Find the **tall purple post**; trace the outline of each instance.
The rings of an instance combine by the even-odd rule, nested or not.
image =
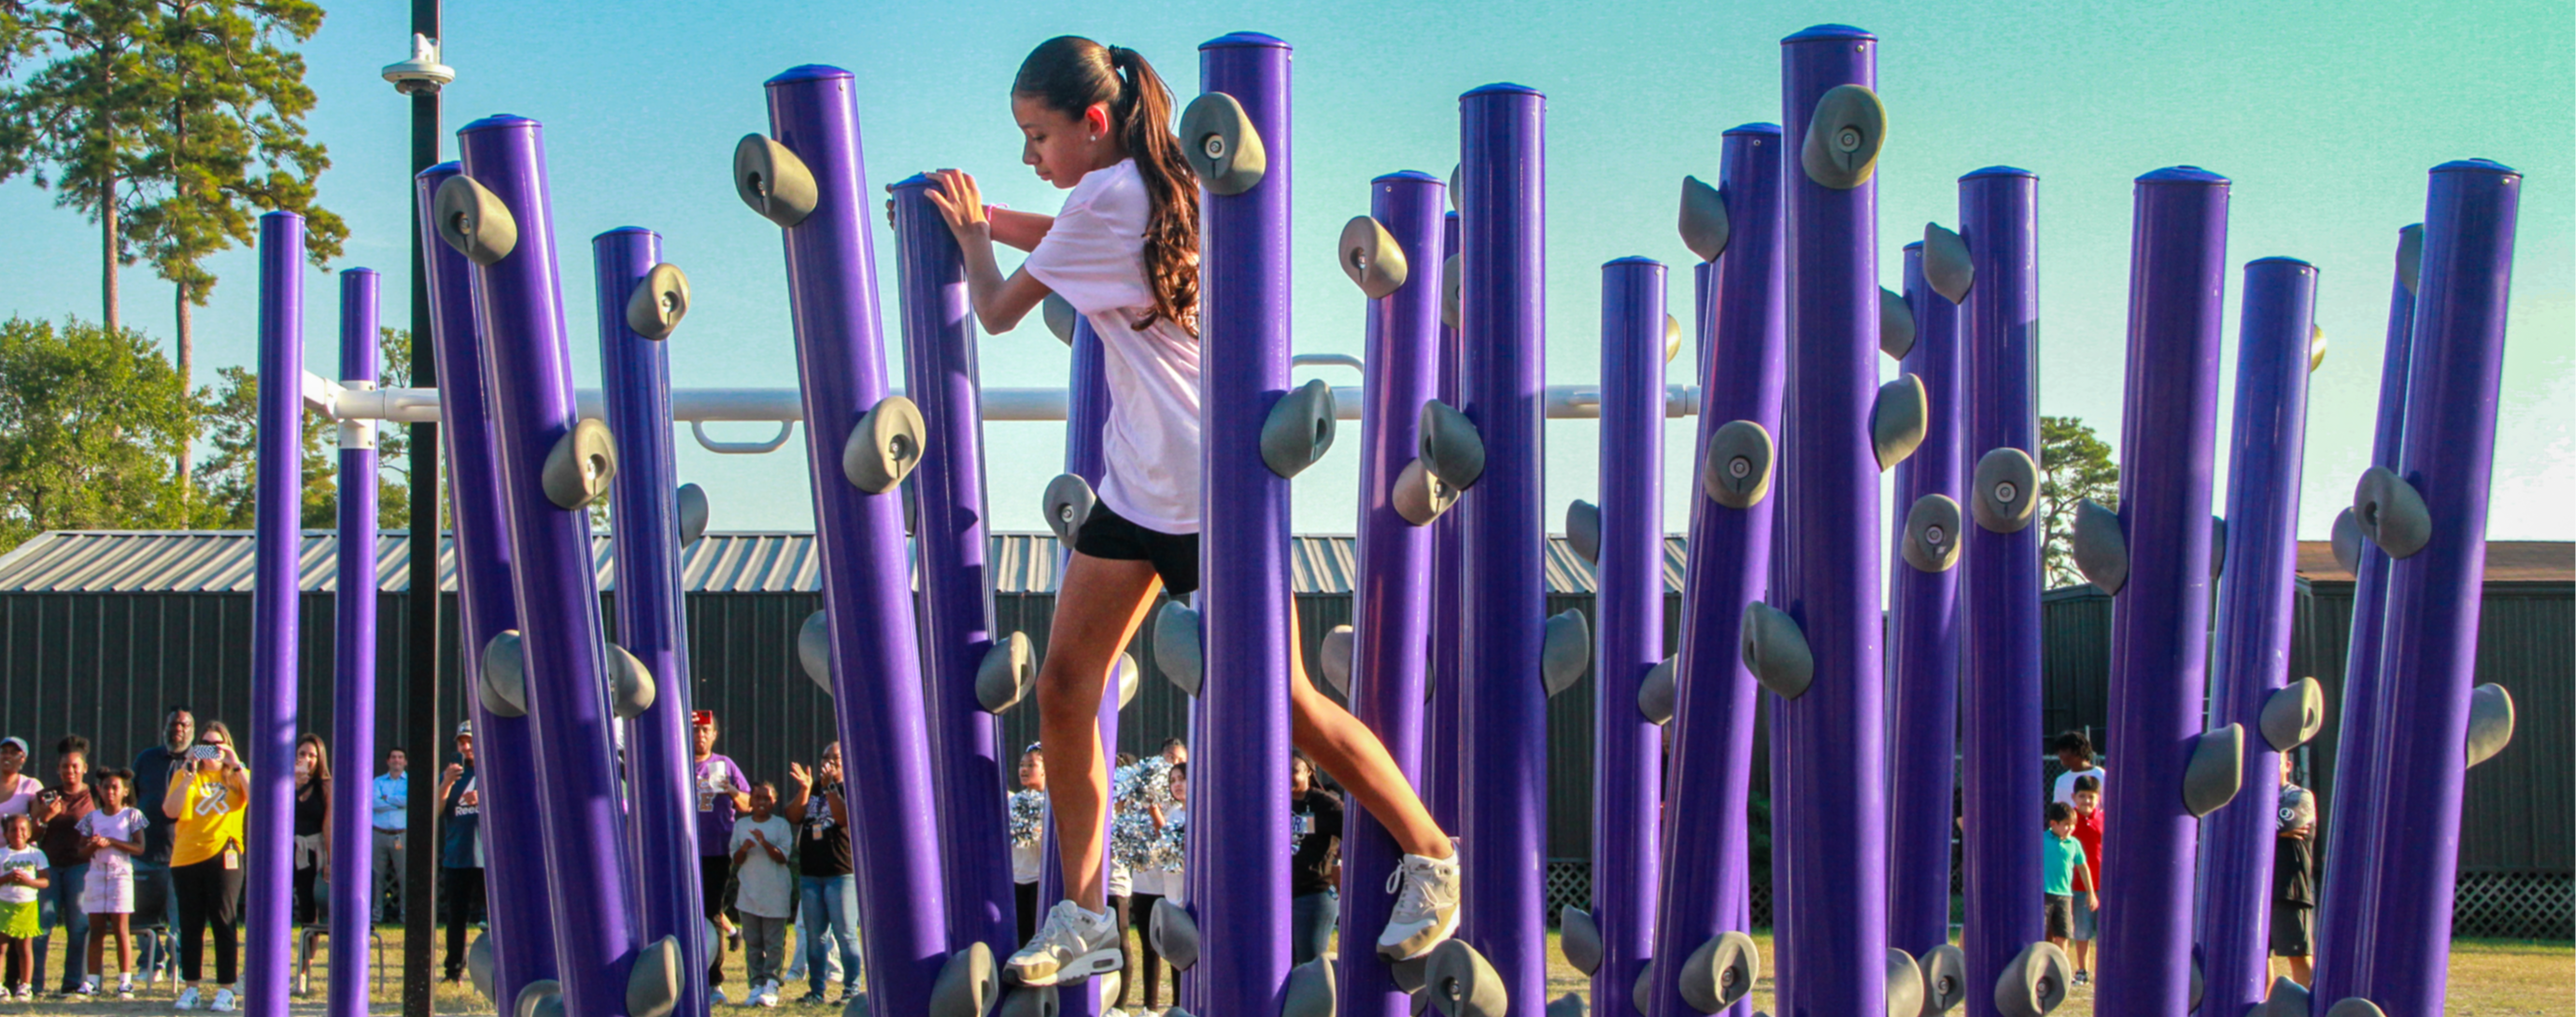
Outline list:
[[[1662,489],[1666,267],[1650,258],[1630,257],[1611,261],[1602,268],[1600,411],[1599,538],[1594,663],[1596,734],[1593,786],[1592,916],[1600,933],[1601,959],[1591,978],[1592,999],[1609,1002],[1628,998],[1652,954],[1655,893],[1661,881],[1660,822],[1663,803],[1664,741],[1661,728],[1637,707],[1645,677],[1664,659]]]
[[[1005,805],[993,791],[1003,786],[998,719],[984,710],[975,688],[980,666],[995,644],[987,573],[986,501],[976,337],[961,251],[928,197],[932,181],[917,174],[893,186],[907,390],[922,412],[929,438],[911,483],[917,505],[918,593],[926,705],[934,752],[950,949],[981,941],[1000,959],[1017,948]]]
[[[1064,469],[1097,489],[1105,473],[1104,427],[1112,407],[1105,372],[1106,348],[1087,320],[1077,316],[1072,337]],[[1118,670],[1126,659],[1123,654],[1112,666],[1094,722],[1104,759],[1114,759],[1119,739],[1121,704],[1119,694],[1124,677]],[[1115,998],[1104,999],[1107,979],[1088,979],[1080,983],[1055,987],[1060,1017],[1093,1017]],[[1041,909],[1068,897],[1064,884],[1059,840],[1054,823],[1048,821],[1043,830],[1039,899]],[[1106,841],[1113,817],[1112,801],[1104,796],[1094,827]],[[1104,845],[1100,878],[1106,887],[1116,862]],[[1069,545],[1059,552],[1056,572],[1061,577],[1072,553]],[[1132,972],[1121,972],[1120,985]]]
[[[1464,882],[1459,937],[1489,960],[1514,1006],[1535,1010],[1544,998],[1547,973],[1543,919],[1545,753],[1530,751],[1545,740],[1547,692],[1540,673],[1544,609],[1542,483],[1545,287],[1544,95],[1523,85],[1493,83],[1461,97],[1461,316],[1463,413],[1476,427],[1488,454],[1481,478],[1461,501],[1465,630],[1461,664],[1461,809]]]
[[[1889,554],[1889,693],[1888,934],[1890,945],[1917,956],[1948,942],[1951,908],[1951,846],[1955,830],[1952,808],[1957,753],[1959,632],[1956,599],[1957,508],[1965,488],[1963,448],[1965,405],[1958,306],[1924,281],[1921,243],[1904,248],[1904,295],[1917,327],[1913,346],[1900,360],[1901,371],[1922,381],[1931,410],[1921,446],[1893,470],[1895,511],[1903,514],[1891,529],[1891,548],[1907,541],[1912,507],[1950,504],[1937,547],[1954,552],[1947,560],[1928,554],[1920,564],[1903,554]]]
[[[931,771],[901,497],[894,486],[872,495],[843,475],[843,452],[863,418],[888,398],[869,222],[877,205],[865,183],[851,74],[838,68],[808,64],[783,72],[766,83],[772,136],[809,170],[817,198],[812,213],[783,231],[831,650],[836,717],[855,800],[850,805],[879,824],[870,836],[852,838],[858,868],[870,1003],[889,1012],[925,1012],[949,942],[931,791]]]
[[[632,722],[629,748],[633,817],[630,834],[637,848],[638,939],[647,944],[672,936],[681,960],[676,1015],[690,1017],[706,1013],[704,920],[699,868],[694,853],[664,848],[696,843],[691,697],[680,569],[681,544],[666,340],[639,335],[629,323],[628,302],[662,260],[661,236],[647,229],[627,226],[593,237],[595,291],[607,418],[620,458],[611,493],[618,643],[643,663],[658,683],[654,702]]]
[[[505,256],[471,270],[488,359],[484,365],[519,614],[526,711],[537,752],[534,779],[547,790],[537,845],[550,900],[558,915],[581,918],[554,923],[556,966],[564,1008],[571,1013],[609,1015],[626,1013],[628,972],[636,956],[632,847],[626,836],[607,697],[601,694],[609,677],[586,507],[565,508],[549,497],[544,477],[550,452],[573,431],[577,416],[539,123],[506,114],[475,121],[457,132],[465,175],[486,190],[516,223],[517,241]]]
[[[2211,505],[2229,181],[2194,166],[2153,171],[2137,179],[2119,513],[2130,567],[2115,604],[2109,696],[2109,746],[2124,764],[2111,770],[2103,798],[2119,813],[2106,834],[2102,880],[2118,890],[2117,904],[2101,914],[2100,979],[2120,989],[2097,1002],[2103,1017],[2154,1017],[2183,1013],[2190,1007],[2194,841],[2199,823],[2186,804],[2186,774],[2200,740],[2212,569]]]
[[[444,242],[422,247],[440,377],[443,425],[438,429],[452,480],[449,490],[459,611],[457,667],[465,689],[481,689],[482,650],[499,633],[518,628],[513,560],[501,484],[485,348],[466,258]],[[529,983],[556,977],[553,919],[542,858],[528,848],[544,839],[539,816],[546,806],[545,789],[529,781],[478,782],[480,839],[498,849],[486,851],[484,869],[494,999],[510,1006]],[[481,694],[464,696],[473,730],[478,773],[535,774],[537,763],[532,724],[524,715],[505,717],[488,709]],[[435,222],[435,195],[441,185],[462,173],[459,163],[433,165],[414,179],[422,222]],[[440,851],[424,831],[410,842],[413,850]],[[420,765],[434,766],[445,754],[424,746]]]
[[[1802,630],[1813,661],[1812,684],[1782,704],[1776,734],[1787,755],[1796,793],[1773,803],[1777,850],[1795,856],[1794,902],[1780,936],[1784,972],[1779,1008],[1790,1013],[1873,1014],[1884,1012],[1888,863],[1880,604],[1878,473],[1871,437],[1879,337],[1875,186],[1864,173],[1834,179],[1799,157],[1827,92],[1844,85],[1874,89],[1876,38],[1849,26],[1825,24],[1784,39],[1784,126],[1788,379],[1784,424],[1780,570],[1770,601]],[[1818,146],[1878,145],[1874,132],[1836,126]]]
[[[1268,152],[1267,173],[1248,190],[1234,195],[1203,194],[1203,557],[1208,562],[1199,596],[1205,647],[1204,718],[1191,775],[1191,839],[1200,845],[1208,892],[1192,899],[1197,925],[1209,935],[1199,963],[1199,1001],[1210,1014],[1270,1014],[1280,1007],[1287,970],[1289,682],[1291,597],[1289,585],[1289,483],[1265,466],[1258,447],[1268,412],[1288,388],[1291,335],[1291,181],[1290,46],[1267,35],[1237,32],[1200,47],[1203,89],[1235,98]]]
[[[2220,585],[2209,700],[2216,723],[2239,722],[2247,733],[2243,763],[2244,786],[2235,799],[2206,818],[2199,875],[2198,938],[2204,961],[2204,1013],[2240,1014],[2269,996],[2269,939],[2280,754],[2260,734],[2264,705],[2287,684],[2297,566],[2296,526],[2302,466],[2317,269],[2305,261],[2275,257],[2250,262],[2244,269],[2230,464],[2224,582]]]
[[[332,1017],[367,1014],[372,870],[358,860],[357,846],[372,842],[371,784],[358,776],[372,773],[375,750],[378,490],[375,421],[344,420],[340,423],[338,546],[332,740],[335,772],[350,776],[332,784],[331,839],[343,849],[329,880],[330,979],[326,1006]],[[374,389],[378,376],[379,275],[373,269],[353,268],[341,273],[340,372],[344,388]]]
[[[2390,564],[2382,650],[2384,778],[2376,813],[2379,872],[2373,888],[2373,933],[2357,991],[2391,1017],[2430,1017],[2444,1012],[2465,767],[2466,737],[2480,617],[2494,441],[2521,174],[2486,159],[2444,163],[2431,171],[2403,445],[2396,473],[2421,496],[2430,539]]]
[[[1461,512],[1451,510],[1433,522],[1429,679],[1430,687],[1422,773],[1425,806],[1443,830],[1461,830],[1459,720],[1461,639],[1463,634]],[[1435,356],[1436,380],[1435,397],[1454,408],[1462,403],[1461,343],[1457,325],[1444,308]],[[1454,210],[1443,215],[1442,232],[1441,286],[1446,290],[1450,259],[1458,258],[1461,249],[1459,215]]]
[[[2367,816],[2378,804],[2381,775],[2376,764],[2381,755],[2380,656],[2389,556],[2373,542],[2359,541],[2352,617],[2337,730],[2334,779],[2328,790],[2326,836],[2315,940],[2314,998],[2328,1003],[2352,996],[2359,985],[2373,927],[2368,914],[2377,871],[2374,823]],[[2396,470],[2403,438],[2423,227],[2420,223],[2401,228],[2386,336],[2371,465]]]
[[[305,249],[304,218],[294,213],[271,212],[260,217],[259,385],[257,439],[260,468],[255,482],[255,527],[251,725],[236,742],[247,751],[250,807],[245,829],[248,904],[245,1011],[260,1017],[284,1017],[288,998],[295,743],[300,722],[297,677],[301,470],[302,276]]]
[[[1652,957],[1674,958],[1649,995],[1649,1017],[1698,1017],[1679,991],[1679,962],[1724,931],[1749,933],[1748,832],[1757,689],[1734,644],[1745,605],[1760,599],[1769,582],[1775,499],[1766,494],[1739,509],[1716,501],[1702,475],[1716,431],[1740,421],[1774,436],[1779,431],[1785,351],[1784,284],[1779,213],[1780,129],[1772,124],[1748,124],[1726,132],[1723,139],[1721,195],[1732,234],[1723,253],[1700,273],[1701,406],[1692,455],[1700,467],[1693,493],[1674,715],[1669,723],[1670,760],[1665,800],[1684,804],[1664,816]],[[1601,1001],[1629,999],[1614,985]],[[1732,473],[1732,455],[1716,467]],[[1731,1010],[1749,1013],[1749,997]]]
[[[1431,639],[1429,592],[1435,529],[1407,522],[1394,507],[1397,478],[1418,453],[1420,408],[1436,394],[1439,362],[1445,184],[1430,174],[1407,171],[1380,176],[1371,182],[1371,215],[1393,238],[1410,266],[1403,286],[1368,304],[1358,530],[1359,557],[1349,695],[1355,716],[1377,734],[1401,772],[1418,784],[1422,781],[1426,675],[1424,649]],[[1345,815],[1340,929],[1382,929],[1390,918],[1394,898],[1380,891],[1404,854],[1381,822],[1360,808]],[[1411,998],[1397,986],[1386,962],[1375,950],[1361,948],[1355,931],[1351,946],[1340,951],[1340,1013],[1353,1017],[1412,1017]]]
[[[1974,282],[1956,314],[1965,373],[1956,407],[1964,422],[1962,461],[1976,476],[1962,487],[1968,523],[1963,527],[1957,595],[1960,654],[1957,685],[1962,795],[1963,950],[1966,967],[1965,1017],[1996,1017],[1993,987],[2009,963],[2045,933],[2038,897],[2044,779],[2037,750],[2043,737],[2041,608],[2043,535],[2033,477],[2041,453],[2037,406],[2039,323],[2036,174],[1999,165],[1972,172],[1959,180],[1960,225]],[[2035,469],[2026,477],[2007,467],[2024,461]]]

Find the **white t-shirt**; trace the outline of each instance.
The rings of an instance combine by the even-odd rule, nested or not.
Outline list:
[[[37,796],[43,789],[42,783],[36,779],[22,773],[12,781],[0,784],[0,815],[28,814]]]
[[[0,846],[0,873],[19,871],[34,873],[48,868],[47,856],[31,842],[24,850],[10,850]],[[15,883],[0,887],[0,902],[23,904],[37,902],[39,892],[37,888]]]
[[[766,918],[785,919],[791,915],[796,881],[788,866],[772,857],[756,843],[744,857],[736,877],[739,885],[735,904],[742,913]],[[757,820],[747,813],[736,819],[728,846],[730,852],[752,841],[752,833],[757,829],[783,856],[793,845],[793,829],[784,816],[773,813],[768,820]]]
[[[1145,274],[1143,243],[1151,200],[1132,159],[1087,174],[1071,191],[1051,227],[1022,267],[1081,312],[1103,342],[1111,410],[1102,435],[1106,473],[1098,496],[1118,514],[1147,529],[1170,534],[1197,533],[1200,519],[1200,343],[1179,322],[1159,320],[1141,330],[1132,324],[1150,312],[1154,294]]]
[[[2092,769],[2080,771],[2070,771],[2060,774],[2055,780],[2052,801],[2073,805],[2074,786],[2078,778],[2084,776],[2092,776],[2100,779],[2102,784],[2101,802],[2107,803],[2107,771],[2098,761]]]
[[[83,836],[103,836],[113,841],[138,842],[142,832],[149,824],[143,813],[136,809],[129,807],[113,814],[98,809],[86,814],[76,823],[75,831]],[[131,876],[133,856],[109,846],[93,853],[89,861],[89,878]]]

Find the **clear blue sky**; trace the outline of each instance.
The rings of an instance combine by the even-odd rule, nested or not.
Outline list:
[[[1955,225],[1958,175],[2004,162],[2042,174],[2043,412],[2080,416],[2118,440],[2131,178],[2162,165],[2197,163],[2235,179],[2229,262],[2291,254],[2322,267],[2319,319],[2333,345],[2312,396],[2301,533],[2322,538],[2367,458],[2396,229],[2421,218],[2427,168],[2454,157],[2493,157],[2526,173],[2490,534],[2567,540],[2576,492],[2576,189],[2576,12],[2568,2],[2181,4],[1479,2],[809,4],[759,7],[667,2],[556,5],[450,0],[446,14],[449,128],[503,110],[546,123],[576,362],[587,384],[598,378],[586,252],[590,235],[629,223],[658,229],[694,281],[694,311],[671,345],[676,385],[791,386],[794,382],[778,233],[736,201],[727,177],[733,140],[766,124],[760,81],[788,65],[823,61],[856,71],[872,185],[947,164],[977,172],[993,200],[1050,212],[1061,197],[1021,169],[1004,95],[1017,61],[1040,39],[1074,32],[1144,51],[1184,97],[1197,92],[1195,44],[1234,29],[1270,31],[1296,45],[1298,349],[1359,353],[1361,299],[1329,261],[1339,223],[1364,210],[1369,176],[1408,167],[1445,174],[1457,158],[1456,95],[1487,81],[1521,81],[1548,94],[1550,378],[1585,382],[1597,375],[1599,264],[1639,253],[1673,264],[1671,299],[1682,308],[1689,259],[1672,226],[1680,176],[1714,177],[1721,130],[1780,117],[1778,39],[1813,22],[1844,21],[1878,32],[1892,138],[1880,165],[1884,279],[1896,283],[1899,248],[1931,219]],[[342,265],[384,270],[389,324],[407,317],[407,107],[376,74],[406,54],[407,2],[338,3],[306,52],[319,102],[310,126],[334,158],[321,195],[354,229]],[[97,316],[96,230],[22,180],[0,187],[0,315]],[[680,473],[711,489],[718,529],[799,529],[811,526],[800,441],[768,457],[719,457],[699,451],[682,431]],[[1038,530],[1037,496],[1061,458],[1060,426],[998,423],[987,428],[994,521],[1007,529]],[[211,262],[224,282],[199,318],[200,377],[254,359],[255,261],[239,250]],[[1062,385],[1064,349],[1036,323],[984,342],[987,384]],[[1354,527],[1354,443],[1297,482],[1297,529],[1347,533]],[[1595,490],[1597,427],[1562,420],[1549,425],[1548,517]],[[124,273],[126,321],[166,340],[173,332],[169,287],[138,266]],[[334,375],[334,283],[308,280],[308,365]],[[1690,422],[1668,430],[1668,525],[1681,530]],[[2231,273],[2227,365],[2234,363],[2235,278]],[[893,338],[891,264],[881,271]],[[1669,378],[1693,377],[1687,352]]]

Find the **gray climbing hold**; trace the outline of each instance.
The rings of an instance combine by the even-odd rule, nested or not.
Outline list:
[[[1446,1017],[1505,1017],[1509,1008],[1508,992],[1501,977],[1484,957],[1463,940],[1453,939],[1443,942],[1432,951],[1426,970],[1426,989],[1434,1006]]]
[[[2417,292],[2419,287],[2424,237],[2424,225],[2420,222],[2401,228],[2399,249],[2397,255],[2397,271],[2400,281],[2410,294]]]
[[[867,411],[854,426],[845,442],[841,463],[845,478],[862,492],[873,495],[886,493],[900,483],[920,463],[927,441],[926,424],[916,404],[905,396],[886,396]]]
[[[690,295],[687,277],[677,266],[667,263],[658,263],[649,270],[641,284],[631,292],[625,308],[625,319],[629,329],[649,340],[666,340],[676,329],[688,311]]]
[[[538,979],[525,984],[513,1002],[511,1009],[512,1017],[552,1017],[563,1013],[560,982],[554,979]]]
[[[2223,517],[2213,516],[2210,539],[2211,547],[2210,578],[2214,584],[2220,577],[2225,564],[2227,541],[2227,523]]]
[[[1910,306],[1899,293],[1882,286],[1879,291],[1880,331],[1879,345],[1882,352],[1894,360],[1902,361],[1910,352],[1918,339],[1918,326]]]
[[[1403,248],[1374,217],[1362,215],[1349,219],[1341,232],[1337,248],[1340,267],[1369,299],[1379,299],[1389,296],[1404,285],[1408,278],[1410,266]]]
[[[2268,746],[2275,752],[2285,752],[2309,741],[2321,730],[2324,720],[2322,684],[2312,677],[2303,677],[2277,690],[2267,698],[2259,713],[2258,728]]]
[[[1424,402],[1418,417],[1419,443],[1418,456],[1426,469],[1452,489],[1461,492],[1471,489],[1485,469],[1486,451],[1479,429],[1461,412],[1436,398]]]
[[[1448,201],[1450,211],[1455,212],[1459,210],[1459,203],[1462,190],[1460,185],[1461,179],[1462,164],[1453,163],[1453,168],[1446,180],[1445,194]]]
[[[1729,243],[1732,228],[1721,191],[1687,174],[1682,183],[1679,222],[1679,229],[1683,244],[1704,262],[1713,262],[1719,258]]]
[[[1909,373],[1883,384],[1874,401],[1869,420],[1873,453],[1880,471],[1891,469],[1912,455],[1928,434],[1929,414],[1928,395],[1919,377]]]
[[[1658,725],[1668,724],[1675,712],[1677,703],[1676,657],[1668,656],[1649,670],[1639,684],[1638,705],[1641,715],[1649,721]]]
[[[1567,992],[1548,1004],[1545,1009],[1543,1017],[1588,1017],[1588,1011],[1584,999],[1579,994]]]
[[[1403,960],[1391,960],[1379,958],[1386,964],[1392,981],[1400,991],[1410,994],[1418,993],[1426,983],[1428,956]]]
[[[1199,612],[1181,600],[1167,601],[1154,619],[1154,640],[1153,653],[1157,667],[1170,682],[1192,697],[1198,696],[1204,674],[1205,662]]]
[[[509,256],[518,241],[518,227],[509,208],[497,195],[470,177],[460,174],[443,182],[432,197],[436,232],[445,243],[477,265],[490,266]]]
[[[2309,347],[2309,369],[2311,373],[2321,368],[2328,352],[2329,342],[2321,326],[2312,323]]]
[[[1800,625],[1787,614],[1759,600],[1747,603],[1742,615],[1739,640],[1743,664],[1763,686],[1784,699],[1794,700],[1805,692],[1813,681],[1814,659]]]
[[[1056,1017],[1061,1007],[1057,986],[1011,986],[994,1011],[996,1017]],[[844,1017],[872,1017],[866,1014],[845,1014]]]
[[[739,197],[755,212],[782,228],[793,228],[810,215],[819,202],[819,189],[810,169],[791,149],[761,134],[752,133],[739,140],[733,159],[733,175]]]
[[[982,942],[974,942],[950,955],[944,963],[931,991],[929,1017],[985,1017],[998,1001],[1003,991],[999,970],[990,947]]]
[[[2344,572],[2357,576],[2360,565],[2360,554],[2367,537],[2363,534],[2357,517],[2351,508],[2347,507],[2338,512],[2330,528],[2330,548],[2337,564]]]
[[[2205,981],[2202,963],[2202,947],[2196,943],[2190,956],[2187,1011],[2198,1011],[2204,998]]]
[[[1067,473],[1058,475],[1046,485],[1042,495],[1042,513],[1047,524],[1061,542],[1071,545],[1098,503],[1097,495],[1088,481],[1079,475]]]
[[[519,630],[509,629],[496,634],[488,641],[482,653],[478,672],[477,693],[482,706],[495,716],[505,718],[523,717],[526,712],[524,648]]]
[[[681,547],[687,547],[703,537],[711,522],[711,504],[703,488],[694,483],[680,485],[675,494],[675,503]]]
[[[2510,743],[2516,724],[2515,707],[2507,688],[2497,683],[2485,683],[2476,687],[2471,693],[2466,742],[2466,766],[2475,767],[2501,752]]]
[[[1595,973],[1603,959],[1603,945],[1598,925],[1587,911],[1567,904],[1560,909],[1560,951],[1566,961],[1580,974],[1589,977]]]
[[[2313,1001],[2309,989],[2286,976],[2281,976],[2274,979],[2267,998],[2253,1007],[2247,1017],[2311,1017]]]
[[[1766,496],[1772,478],[1776,449],[1773,439],[1767,430],[1753,421],[1739,419],[1727,422],[1712,432],[1706,447],[1701,473],[1703,493],[1724,507],[1749,510]]]
[[[477,935],[467,951],[466,966],[470,981],[476,993],[487,1000],[495,999],[493,946],[489,930]]]
[[[1759,977],[1761,965],[1757,944],[1746,934],[1739,931],[1726,931],[1704,942],[1683,961],[1679,975],[1678,991],[1685,1002],[1704,1013],[1714,1013],[1732,1006],[1749,994]]]
[[[1872,89],[1856,84],[1842,84],[1827,91],[1814,107],[1800,156],[1801,166],[1809,180],[1831,189],[1851,190],[1870,181],[1885,136],[1885,110]]]
[[[1578,610],[1570,609],[1545,619],[1542,638],[1541,669],[1548,696],[1553,697],[1574,685],[1588,669],[1591,660],[1592,642],[1587,618]]]
[[[1037,662],[1031,642],[1023,632],[1014,631],[994,641],[980,662],[975,680],[974,691],[979,707],[988,713],[1001,714],[1020,703],[1034,684]]]
[[[2044,1017],[2066,999],[2072,969],[2065,952],[2045,940],[2032,943],[2007,964],[1997,979],[1994,996],[1996,1008],[2003,1017]]]
[[[2108,595],[2116,596],[2124,586],[2129,573],[2130,562],[2121,520],[2114,511],[2087,498],[2076,506],[2069,539],[2071,555],[2079,571],[2090,582]]]
[[[1936,223],[1926,223],[1922,256],[1923,273],[1930,288],[1953,304],[1961,304],[1973,285],[1975,271],[1967,245],[1959,234]]]
[[[1906,562],[1920,571],[1931,573],[1947,571],[1956,564],[1961,544],[1962,512],[1957,502],[1945,495],[1930,492],[1916,499],[1907,514],[1901,553]]]
[[[1188,971],[1199,959],[1200,939],[1194,917],[1185,907],[1168,898],[1157,900],[1150,914],[1148,934],[1157,953],[1172,965],[1175,971]]]
[[[1999,447],[1984,454],[1974,468],[1969,503],[1970,511],[1980,526],[1994,533],[2016,533],[2027,527],[2035,517],[2038,500],[2038,466],[2027,453],[2017,448]]]
[[[833,658],[828,611],[818,609],[810,615],[800,627],[796,641],[796,652],[800,665],[809,678],[828,695],[835,693],[831,674]]]
[[[1668,364],[1674,360],[1681,347],[1684,334],[1681,324],[1676,317],[1668,313],[1665,316],[1665,343],[1664,362]]]
[[[2363,534],[2393,558],[2404,559],[2420,551],[2431,538],[2431,522],[2428,508],[2420,493],[2409,483],[2385,467],[2374,466],[2365,471],[2356,488],[2353,509]]]
[[[1133,654],[1122,652],[1117,659],[1116,668],[1119,709],[1123,710],[1133,701],[1140,687],[1142,675],[1142,667]]]
[[[2384,1011],[2372,1002],[2362,997],[2350,997],[2333,1004],[2326,1012],[2326,1017],[2386,1017]]]
[[[1457,503],[1459,491],[1441,480],[1426,467],[1420,458],[1408,461],[1400,472],[1390,492],[1391,505],[1401,519],[1414,526],[1427,526]]]
[[[1266,150],[1260,135],[1244,108],[1229,94],[1211,91],[1194,98],[1183,111],[1177,132],[1184,157],[1211,195],[1228,196],[1246,193],[1263,179],[1266,172]]]
[[[606,495],[617,468],[617,454],[613,437],[604,422],[591,418],[581,418],[553,444],[541,469],[541,489],[551,503],[563,510],[579,510]]]
[[[1336,625],[1326,632],[1320,643],[1318,651],[1320,668],[1328,684],[1347,698],[1350,694],[1350,681],[1355,650],[1355,631],[1351,625]]]
[[[675,937],[667,935],[643,947],[629,971],[625,998],[628,1017],[666,1017],[676,1009],[683,983],[681,951]]]
[[[1887,1017],[1919,1017],[1925,1004],[1924,982],[1921,971],[1913,957],[1902,949],[1888,948],[1885,967],[1884,1000]]]
[[[2197,737],[2182,780],[2183,802],[2187,812],[2195,818],[2203,817],[2228,803],[2241,789],[2243,776],[2244,732],[2242,725],[2233,723],[2203,733]]]
[[[1332,958],[1320,956],[1291,968],[1283,988],[1282,1017],[1335,1017],[1337,993]],[[1115,991],[1104,989],[1104,998],[1115,998]]]
[[[1565,522],[1568,546],[1575,554],[1597,567],[1599,563],[1601,532],[1600,508],[1590,502],[1578,499],[1568,505]]]
[[[1264,423],[1259,440],[1262,459],[1274,475],[1291,479],[1324,457],[1334,442],[1336,427],[1336,405],[1330,386],[1321,379],[1314,379],[1287,393],[1274,403]]]
[[[1924,987],[1922,1017],[1932,1017],[1947,1012],[1963,1003],[1966,995],[1967,971],[1964,953],[1958,945],[1943,943],[1926,951],[1919,961]]]
[[[643,715],[653,704],[657,695],[657,683],[649,668],[629,651],[613,643],[606,645],[607,663],[610,671],[609,696],[612,715],[622,720],[632,720]]]
[[[1648,959],[1641,967],[1639,974],[1631,988],[1632,1002],[1638,1014],[1649,1014],[1652,1010],[1651,1001],[1653,992],[1655,965],[1653,959]]]
[[[1442,279],[1442,322],[1447,328],[1455,329],[1460,327],[1462,293],[1460,259],[1458,255],[1451,255],[1444,261]]]
[[[1044,324],[1052,334],[1069,347],[1073,344],[1079,314],[1069,301],[1059,294],[1051,293],[1041,303],[1041,314]]]

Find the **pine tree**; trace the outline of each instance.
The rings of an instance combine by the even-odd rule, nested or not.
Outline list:
[[[9,59],[0,65],[11,83],[0,89],[0,182],[28,172],[39,186],[57,190],[56,204],[86,213],[101,229],[103,325],[110,333],[121,329],[118,268],[133,260],[132,243],[123,228],[125,219],[143,200],[136,171],[144,150],[137,114],[161,84],[144,56],[142,40],[151,5],[141,0],[57,0],[49,3],[9,3],[0,41]],[[20,59],[42,63],[20,81],[14,64]]]

